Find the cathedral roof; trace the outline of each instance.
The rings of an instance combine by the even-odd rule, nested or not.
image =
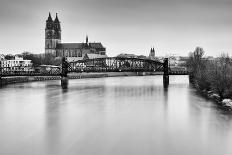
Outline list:
[[[89,46],[84,43],[61,43],[57,45],[57,48],[60,49],[76,49],[74,48],[78,49],[87,48],[86,46],[88,46],[90,48],[100,49],[104,49],[106,47],[102,47],[104,46],[100,43],[89,43]]]
[[[84,47],[84,43],[60,43],[62,44],[58,44],[57,47],[59,49],[72,49],[77,48],[75,49],[80,49]]]
[[[104,48],[102,44],[100,43],[89,43],[89,46],[92,48]]]
[[[108,56],[106,55],[94,54],[90,53],[86,53],[83,59],[88,59],[101,58],[105,58]]]

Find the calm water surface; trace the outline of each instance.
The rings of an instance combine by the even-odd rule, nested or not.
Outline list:
[[[6,86],[0,90],[0,154],[5,155],[114,155],[195,155],[232,155],[232,116],[220,110],[211,102],[199,96],[189,85],[187,76],[171,76],[169,88],[167,90],[163,88],[162,81],[162,76],[145,76],[143,77],[125,77],[69,80],[70,84],[68,90],[62,90],[60,86],[60,81],[53,81],[24,83]]]

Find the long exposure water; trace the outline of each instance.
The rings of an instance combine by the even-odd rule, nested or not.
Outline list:
[[[68,90],[61,90],[60,81],[53,81],[22,83],[12,85],[8,85],[0,89],[0,154],[3,155],[155,155],[153,154],[162,155],[231,155],[232,153],[232,116],[222,111],[213,103],[199,96],[194,89],[189,86],[187,76],[170,76],[170,84],[167,90],[163,88],[162,80],[162,76],[141,76],[137,77],[126,77],[83,79],[70,80]]]

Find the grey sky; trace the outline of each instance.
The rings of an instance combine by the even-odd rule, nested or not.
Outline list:
[[[151,47],[154,46],[158,55],[164,55],[170,53],[174,53],[182,55],[187,55],[189,51],[193,51],[197,45],[203,47],[207,54],[217,56],[222,52],[226,52],[231,53],[232,49],[232,0],[61,0],[0,0],[0,53],[18,53],[26,50],[35,53],[40,53],[44,52],[44,34],[45,22],[50,11],[53,17],[57,11],[62,27],[62,42],[84,42],[87,33],[90,41],[100,41],[106,46],[108,55],[113,56],[123,52],[147,55]]]

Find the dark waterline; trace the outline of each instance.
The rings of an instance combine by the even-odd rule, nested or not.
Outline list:
[[[53,81],[24,83],[6,86],[0,90],[0,155],[16,155],[20,154],[27,155],[61,155],[65,154],[72,155],[143,155],[153,154],[162,155],[178,155],[182,154],[195,155],[232,155],[232,116],[223,112],[213,103],[201,97],[188,85],[188,76],[170,76],[170,84],[168,89],[163,89],[162,76],[143,76],[139,77],[125,77],[69,80],[69,89],[65,90],[61,89],[60,81]]]

